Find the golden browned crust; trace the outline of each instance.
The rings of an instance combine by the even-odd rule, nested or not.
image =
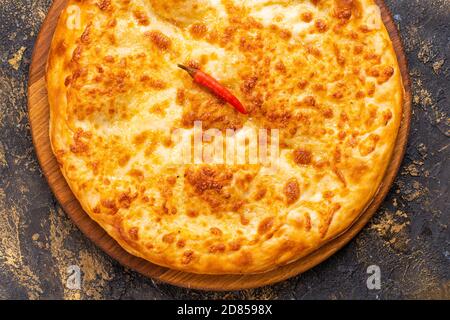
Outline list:
[[[378,188],[392,153],[400,121],[403,90],[399,68],[393,48],[373,0],[243,1],[136,0],[132,1],[100,0],[71,0],[61,16],[54,37],[48,62],[47,83],[51,114],[50,133],[52,147],[67,181],[86,212],[129,252],[157,264],[189,272],[215,274],[263,272],[298,259],[347,229],[363,210]],[[173,165],[168,158],[175,142],[170,140],[170,131],[175,128],[191,130],[195,120],[202,120],[204,129],[280,128],[281,159],[276,175],[263,175],[261,165]],[[216,76],[234,92],[249,109],[250,116],[241,115],[192,83],[191,79],[176,67],[177,63],[198,67]]]

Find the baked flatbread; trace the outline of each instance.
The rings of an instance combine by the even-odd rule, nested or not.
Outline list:
[[[47,72],[47,83],[51,114],[50,123],[51,144],[68,184],[86,212],[126,250],[132,254],[169,268],[203,274],[231,274],[264,272],[303,257],[348,228],[376,193],[390,159],[401,119],[403,88],[395,52],[374,0],[238,0],[96,0],[71,0],[61,15],[52,43]],[[201,122],[203,130],[213,129],[225,135],[227,129],[233,129],[236,137],[250,130],[267,129],[270,135],[278,129],[279,159],[270,169],[263,163],[180,163],[174,153],[180,146],[173,133],[192,134],[196,120]],[[193,81],[187,73],[177,67],[178,63],[197,68],[213,76],[237,96],[249,111],[248,115],[241,114]]]

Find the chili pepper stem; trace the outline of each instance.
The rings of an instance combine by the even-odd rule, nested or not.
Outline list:
[[[179,64],[177,64],[178,67],[186,71],[187,71],[188,74],[193,78],[194,78],[196,71],[194,68],[189,67]]]

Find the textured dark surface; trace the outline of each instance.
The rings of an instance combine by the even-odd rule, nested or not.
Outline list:
[[[450,0],[390,0],[386,2],[391,9],[400,30],[409,62],[413,93],[413,112],[411,133],[406,156],[399,174],[387,198],[370,224],[346,247],[324,263],[300,276],[273,286],[239,292],[219,293],[197,291],[178,288],[151,280],[121,266],[103,253],[81,234],[57,204],[42,175],[34,153],[27,116],[26,93],[28,70],[34,42],[41,24],[50,5],[51,0],[0,0],[0,54],[1,58],[0,81],[0,299],[120,299],[206,298],[309,299],[349,299],[450,298],[450,189],[450,116],[450,71]],[[81,291],[66,289],[67,269],[69,265],[78,265],[82,271]],[[366,269],[369,265],[378,265],[381,270],[381,290],[368,290]]]

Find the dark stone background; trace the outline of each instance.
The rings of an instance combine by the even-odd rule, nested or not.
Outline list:
[[[27,116],[27,102],[26,91],[29,65],[35,39],[51,2],[50,0],[0,0],[0,55],[1,59],[0,80],[0,298],[7,299],[78,299],[110,299],[213,298],[350,299],[450,298],[450,232],[448,228],[450,217],[450,171],[449,167],[450,147],[450,118],[448,113],[450,105],[449,55],[450,51],[450,0],[386,0],[393,13],[400,29],[409,61],[414,101],[411,133],[406,156],[398,177],[387,198],[369,225],[345,248],[317,267],[295,278],[273,286],[239,292],[219,293],[197,291],[178,288],[151,280],[121,266],[98,249],[80,233],[57,204],[42,175],[34,153]],[[82,290],[65,289],[66,271],[68,265],[79,265],[83,273]],[[382,276],[382,289],[371,291],[366,288],[367,267],[373,264],[380,265]]]

